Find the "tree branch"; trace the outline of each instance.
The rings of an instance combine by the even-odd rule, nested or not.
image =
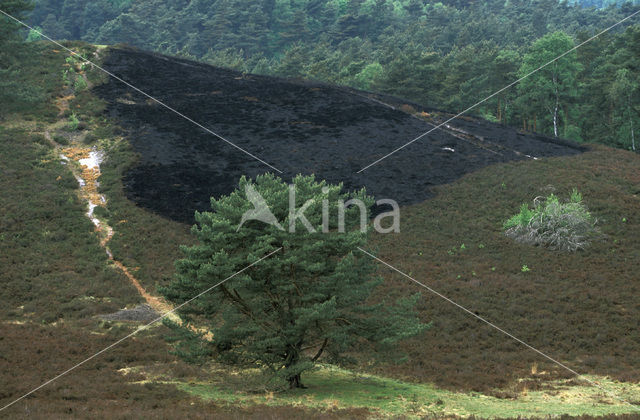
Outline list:
[[[316,355],[312,358],[313,363],[314,362],[320,357],[324,350],[328,342],[328,338],[325,338],[323,343],[321,347],[318,351]]]

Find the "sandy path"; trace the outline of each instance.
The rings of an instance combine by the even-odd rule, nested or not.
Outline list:
[[[83,202],[87,203],[88,210],[86,214],[95,226],[95,230],[99,237],[101,246],[105,249],[109,259],[129,280],[152,309],[160,314],[166,313],[173,310],[173,306],[160,297],[152,295],[145,289],[137,278],[129,271],[125,265],[115,259],[107,244],[113,236],[115,230],[105,222],[94,215],[94,209],[99,206],[106,207],[107,201],[105,197],[98,192],[100,172],[100,165],[103,155],[96,149],[74,145],[68,147],[59,148],[62,160],[68,162],[75,161],[79,165],[68,165],[71,171],[78,181],[80,186],[79,196]],[[173,321],[180,323],[180,319],[176,314],[172,313],[166,316]],[[55,144],[47,130],[44,135],[51,143]]]

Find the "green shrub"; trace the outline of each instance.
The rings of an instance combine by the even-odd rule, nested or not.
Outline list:
[[[69,143],[68,139],[61,135],[54,135],[53,138],[54,141],[59,144],[65,146],[69,144]]]
[[[36,28],[31,29],[28,33],[26,40],[28,42],[34,42],[43,39],[41,34],[40,36],[41,31],[42,33],[42,29],[38,26],[34,27]]]
[[[96,141],[98,140],[98,139],[95,134],[91,133],[87,133],[83,141],[84,144],[88,145],[92,144]]]
[[[76,116],[75,113],[72,113],[70,117],[67,125],[70,130],[74,131],[78,129],[80,124],[80,122]]]
[[[83,78],[80,74],[76,79],[74,84],[74,88],[76,92],[79,92],[84,90],[88,87],[87,82],[84,77]]]
[[[110,213],[108,209],[104,207],[100,206],[96,206],[94,210],[94,216],[102,220],[106,220],[110,218]]]
[[[32,134],[30,137],[31,141],[38,144],[45,146],[48,146],[49,144],[44,136],[40,134]]]
[[[520,208],[520,212],[504,222],[503,227],[505,229],[509,229],[518,226],[526,226],[534,216],[534,211],[530,210],[527,204],[523,203]]]
[[[62,71],[62,78],[65,85],[66,86],[68,86],[70,84],[69,73],[68,69],[66,69]]]
[[[530,209],[526,203],[522,205],[519,213],[513,216],[503,223],[505,234],[518,242],[530,244],[547,246],[553,249],[573,252],[586,247],[591,239],[599,235],[595,220],[582,202],[582,195],[574,188],[568,203],[561,203],[557,196],[552,194],[545,198],[539,197],[534,200],[534,208]]]

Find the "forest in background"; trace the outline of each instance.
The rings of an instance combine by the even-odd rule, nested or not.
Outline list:
[[[622,3],[618,1],[496,0],[469,1],[457,0],[280,0],[245,1],[241,0],[141,0],[37,0],[29,22],[54,39],[78,39],[101,44],[124,43],[145,49],[194,59],[244,72],[324,81],[403,97],[429,107],[458,113],[635,11],[640,1]],[[640,124],[640,27],[636,18],[587,44],[519,84],[486,101],[471,112],[490,120],[530,130],[580,141],[596,142],[627,149],[635,148],[635,131]],[[37,34],[31,33],[29,39],[38,39]]]

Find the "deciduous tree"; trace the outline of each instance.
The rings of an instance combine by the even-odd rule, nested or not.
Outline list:
[[[631,148],[634,152],[636,150],[635,135],[635,127],[634,120],[638,118],[637,106],[634,107],[638,87],[638,83],[634,81],[629,69],[621,69],[616,72],[616,78],[610,88],[609,95],[611,102],[616,105],[620,115],[617,117],[623,121],[618,132],[629,139]]]
[[[559,135],[558,128],[562,118],[562,112],[578,94],[576,77],[581,68],[575,51],[569,53],[538,71],[530,75],[529,74],[571,49],[574,45],[573,39],[564,32],[558,31],[544,36],[536,41],[525,56],[519,72],[520,77],[528,76],[518,85],[521,106],[534,118],[546,114],[551,121],[554,137]],[[567,123],[565,119],[565,128]]]

